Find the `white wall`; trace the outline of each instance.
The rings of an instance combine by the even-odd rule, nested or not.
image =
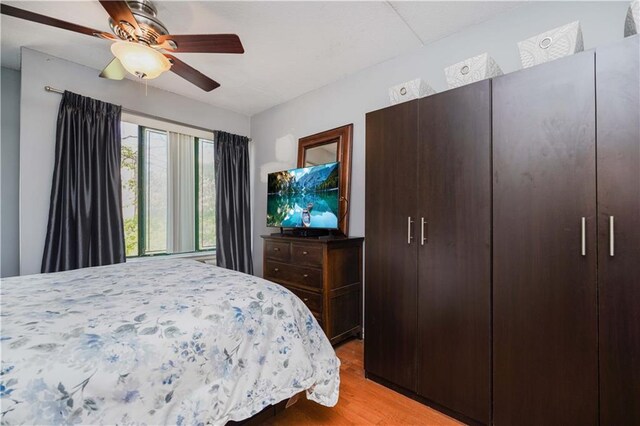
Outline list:
[[[46,85],[75,92],[82,95],[121,105],[126,108],[154,116],[214,130],[222,130],[237,134],[250,136],[250,119],[246,116],[212,106],[172,93],[149,87],[146,96],[144,85],[129,80],[113,81],[98,78],[99,71],[32,50],[22,48],[20,139],[20,269],[21,275],[40,272],[47,222],[52,177],[53,173],[56,123],[58,107],[61,99],[60,95],[43,90]]]
[[[2,67],[0,72],[1,82],[1,133],[0,138],[1,146],[0,155],[1,161],[0,218],[0,255],[1,259],[0,272],[0,277],[7,277],[19,274],[19,248],[18,235],[19,216],[18,211],[19,187],[19,142],[20,120],[19,116],[20,110],[20,72]]]
[[[287,166],[276,158],[276,140],[289,134],[299,138],[350,123],[354,123],[354,134],[350,212],[350,235],[364,236],[365,152],[365,113],[389,106],[387,87],[418,77],[425,79],[437,92],[447,89],[443,68],[464,59],[487,51],[506,73],[520,69],[517,42],[541,32],[577,20],[581,21],[586,49],[622,39],[626,12],[629,2],[535,2],[509,11],[490,20],[423,47],[413,53],[401,56],[361,71],[348,77],[251,117],[251,134],[255,145],[256,161],[254,177],[254,254],[255,274],[262,275],[262,242],[259,236],[277,230],[265,228],[266,206],[266,183],[261,180],[260,172],[271,167],[283,169]],[[295,158],[290,158],[288,166],[295,166]]]

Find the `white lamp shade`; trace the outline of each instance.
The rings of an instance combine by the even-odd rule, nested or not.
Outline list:
[[[111,50],[115,57],[118,58],[126,70],[130,73],[144,79],[154,79],[164,72],[170,69],[171,65],[170,61],[161,53],[154,49],[141,44],[121,41],[123,42],[116,42],[111,46]]]

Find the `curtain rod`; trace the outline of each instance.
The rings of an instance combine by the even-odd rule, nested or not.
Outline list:
[[[133,114],[153,119],[157,119],[168,122],[174,124],[193,128],[197,130],[208,132],[214,132],[213,130],[204,128],[197,126],[180,122],[166,118],[158,117],[152,115],[122,107],[122,111]],[[48,85],[44,86],[44,90],[52,93],[63,94],[65,90],[61,90]],[[250,137],[249,139],[250,143],[252,140]]]

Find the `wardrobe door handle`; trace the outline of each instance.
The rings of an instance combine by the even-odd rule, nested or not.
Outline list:
[[[612,258],[614,255],[615,244],[614,237],[614,216],[610,216],[609,219],[609,253]]]
[[[412,238],[414,237],[411,235],[411,225],[413,222],[413,221],[409,215],[407,222],[407,242],[410,246]]]
[[[582,216],[581,221],[581,254],[582,256],[586,256],[586,218]]]
[[[425,228],[427,223],[424,218],[423,216],[421,219],[421,245],[424,245],[426,241],[425,232]]]

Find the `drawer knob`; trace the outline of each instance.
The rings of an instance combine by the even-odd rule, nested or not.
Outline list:
[[[308,274],[303,274],[304,279],[305,278],[308,278]]]
[[[274,268],[274,272],[279,272],[279,268]]]
[[[307,298],[303,298],[304,303],[305,302],[308,302],[309,299]]]
[[[303,255],[307,255],[309,253],[307,251],[303,251],[302,253]]]
[[[277,251],[275,252],[280,251],[280,248],[276,247],[274,247],[274,251]]]

